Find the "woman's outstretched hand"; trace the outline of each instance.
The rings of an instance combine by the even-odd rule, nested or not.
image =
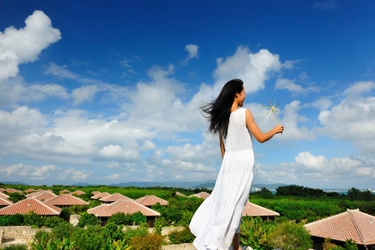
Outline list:
[[[274,129],[275,129],[275,134],[281,133],[281,135],[284,130],[284,128],[281,124],[277,124],[279,125],[276,125]]]

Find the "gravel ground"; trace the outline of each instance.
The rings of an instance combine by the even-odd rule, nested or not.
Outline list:
[[[196,250],[196,248],[192,245],[194,244],[188,243],[184,244],[175,244],[167,245],[162,247],[162,250]]]

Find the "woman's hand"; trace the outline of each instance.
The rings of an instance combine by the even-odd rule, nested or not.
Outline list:
[[[284,127],[280,124],[278,124],[278,125],[274,127],[275,134],[281,133],[281,135],[284,130]]]

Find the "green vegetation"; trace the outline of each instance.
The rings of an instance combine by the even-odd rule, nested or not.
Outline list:
[[[0,226],[27,225],[42,228],[35,236],[32,249],[63,249],[67,250],[94,249],[160,249],[165,240],[161,233],[163,227],[170,226],[181,226],[185,229],[172,231],[168,236],[170,243],[175,244],[192,242],[194,238],[188,227],[193,214],[203,201],[203,199],[192,197],[175,196],[176,191],[188,195],[209,190],[201,189],[182,189],[157,187],[149,188],[99,186],[89,187],[76,187],[57,185],[50,187],[37,187],[17,185],[5,185],[20,190],[33,189],[52,189],[56,194],[65,189],[72,191],[79,190],[86,192],[81,198],[90,202],[88,206],[76,206],[68,208],[63,208],[60,217],[45,217],[34,214],[0,216]],[[283,249],[307,249],[311,247],[310,237],[304,229],[303,224],[314,221],[346,211],[348,209],[359,209],[363,212],[375,215],[375,195],[368,191],[362,191],[355,188],[350,189],[347,194],[327,193],[322,190],[292,185],[277,188],[276,195],[264,187],[258,192],[250,194],[250,201],[261,206],[279,212],[280,216],[274,221],[264,221],[260,218],[243,217],[240,236],[241,245],[251,246],[256,250]],[[134,199],[147,195],[153,194],[168,201],[168,206],[155,205],[151,207],[162,215],[155,220],[153,233],[149,233],[145,215],[139,213],[131,214],[118,213],[111,216],[105,226],[94,216],[87,213],[87,209],[100,205],[100,201],[90,199],[93,191],[113,193],[119,193]],[[323,249],[344,250],[355,250],[357,246],[352,241],[348,241],[340,247],[327,240]],[[75,227],[68,222],[70,214],[80,214],[79,224]],[[11,196],[14,201],[25,197],[18,194]],[[140,225],[137,229],[131,229],[125,226]],[[24,246],[17,246],[18,248],[5,248],[22,250]],[[43,229],[44,227],[53,229],[49,232]],[[6,187],[1,183],[0,187]]]

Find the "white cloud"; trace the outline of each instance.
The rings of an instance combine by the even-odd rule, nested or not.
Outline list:
[[[301,93],[305,91],[300,85],[294,84],[296,83],[292,80],[282,78],[278,78],[280,79],[277,79],[275,87],[277,89],[283,89],[288,90],[295,93]]]
[[[67,181],[71,183],[82,181],[84,181],[92,175],[92,172],[76,170],[77,169],[69,168],[71,169],[62,170],[59,172],[56,178],[56,180],[61,181]]]
[[[46,180],[46,179],[51,177],[55,173],[57,169],[56,166],[52,165],[45,165],[40,167],[36,166],[20,164],[13,164],[9,166],[1,166],[0,164],[0,170],[1,176],[6,176],[10,179],[12,180],[23,181],[31,179],[32,180]]]
[[[187,55],[185,60],[182,63],[182,65],[187,65],[190,60],[194,58],[196,58],[197,59],[199,55],[198,56],[199,50],[199,46],[198,46],[194,44],[189,44],[185,46],[185,51],[188,52],[188,55]]]
[[[344,94],[349,95],[358,95],[362,94],[367,93],[375,89],[375,82],[371,81],[360,81],[362,82],[357,82],[355,83],[344,91]]]
[[[50,18],[41,11],[36,10],[25,20],[26,26],[18,30],[13,27],[9,27],[5,29],[4,33],[0,32],[0,65],[2,69],[0,75],[0,80],[1,80],[16,76],[18,72],[18,64],[32,62],[38,59],[38,55],[51,44],[57,42],[61,37],[60,31],[57,29],[52,27]]]
[[[234,78],[239,78],[243,80],[247,93],[253,93],[265,88],[265,82],[271,73],[279,71],[282,65],[279,60],[279,56],[271,53],[267,49],[262,49],[257,53],[251,53],[247,47],[239,47],[233,56],[224,59],[222,58],[217,59],[217,68],[214,73],[214,75],[220,87],[226,82]],[[217,92],[213,94],[216,96]]]
[[[73,105],[78,105],[86,101],[90,102],[94,100],[93,99],[95,95],[98,91],[98,87],[96,85],[93,85],[89,86],[84,86],[73,90],[72,92],[72,96],[74,100]]]
[[[338,105],[334,106],[329,110],[325,110],[321,111],[318,118],[323,127],[319,131],[323,134],[328,136],[336,140],[349,141],[360,147],[363,153],[371,155],[375,150],[375,144],[373,143],[375,139],[375,97],[369,97],[365,98],[357,97],[355,98],[351,98],[343,99]]]
[[[326,98],[323,98],[319,99],[315,101],[311,104],[311,106],[320,110],[325,110],[329,108],[333,105],[333,103],[330,99]]]
[[[255,175],[258,183],[279,183],[294,184],[313,187],[318,186],[322,188],[348,188],[349,182],[358,188],[364,188],[363,183],[371,183],[375,177],[374,173],[375,169],[375,160],[355,157],[335,157],[328,159],[322,155],[316,156],[307,151],[296,154],[295,162],[287,162],[274,166],[270,166],[259,164],[254,167]]]
[[[124,149],[124,148],[118,145],[111,145],[113,144],[106,146],[99,150],[98,155],[101,157],[120,161],[133,162],[140,161],[141,157],[139,153],[139,149],[137,147],[133,148],[128,148]]]

